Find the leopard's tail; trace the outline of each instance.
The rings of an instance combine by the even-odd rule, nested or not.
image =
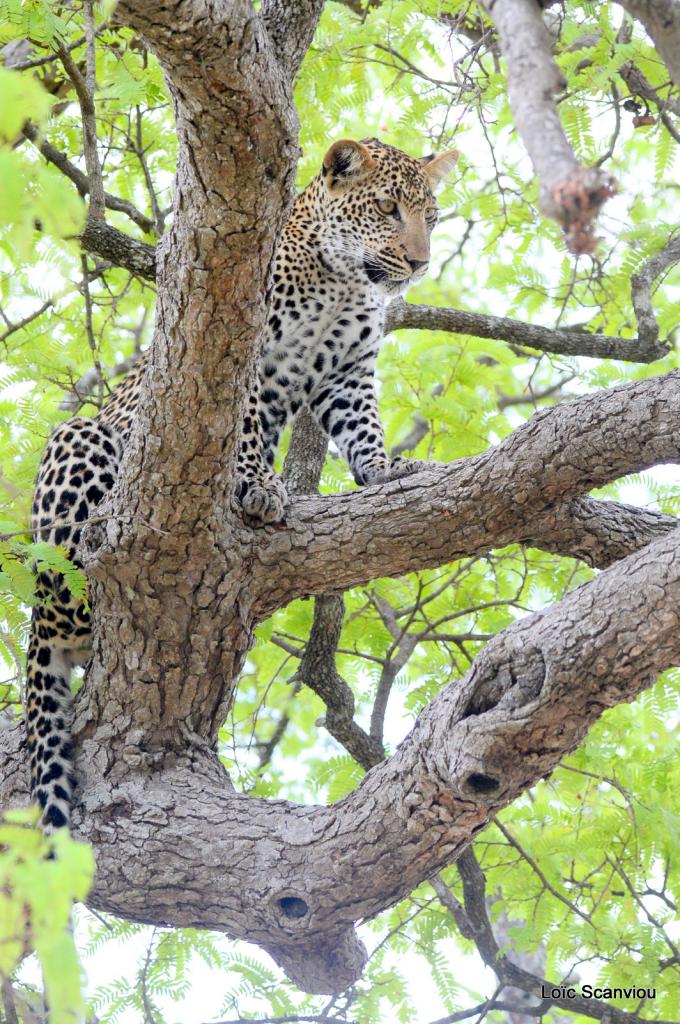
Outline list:
[[[33,610],[30,641],[27,658],[26,712],[27,745],[30,758],[32,795],[42,809],[42,822],[46,831],[69,826],[74,788],[71,733],[73,712],[73,705],[70,683],[71,670],[75,662],[73,651],[60,647],[57,639],[40,635],[51,632],[41,621],[45,610],[39,607]]]

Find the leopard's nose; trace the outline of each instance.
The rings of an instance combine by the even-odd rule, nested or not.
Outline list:
[[[414,273],[420,269],[427,266],[429,261],[427,260],[420,260],[407,258],[407,261],[411,268]]]

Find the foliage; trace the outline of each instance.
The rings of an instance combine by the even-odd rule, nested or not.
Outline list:
[[[70,913],[74,901],[84,899],[90,886],[94,871],[94,863],[90,849],[63,832],[48,838],[43,835],[38,823],[38,812],[34,808],[7,813],[0,823],[0,976],[8,979],[28,950],[34,950],[41,965],[51,1024],[73,1024],[82,1008],[80,966],[70,923]]]
[[[651,126],[635,127],[620,69],[632,61],[665,103],[670,97],[667,71],[641,32],[621,36],[618,6],[568,0],[556,53],[569,84],[559,108],[569,139],[583,161],[605,160],[620,187],[601,219],[602,242],[596,257],[568,257],[557,228],[537,212],[537,187],[511,123],[502,64],[467,0],[384,0],[359,18],[350,4],[329,3],[296,87],[303,146],[299,185],[316,173],[330,140],[377,135],[417,156],[455,143],[462,153],[455,178],[442,192],[434,274],[409,296],[413,300],[503,314],[551,326],[577,324],[599,332],[634,337],[629,276],[668,241],[677,208],[678,146],[659,116]],[[560,769],[509,808],[476,842],[497,919],[503,910],[510,922],[508,939],[517,957],[541,947],[547,978],[657,986],[657,998],[644,1015],[672,1018],[680,1005],[680,963],[673,959],[673,921],[680,896],[678,770],[673,749],[679,674],[671,672],[633,705],[610,710]],[[56,61],[20,72],[0,70],[0,260],[0,532],[11,535],[0,546],[0,661],[10,676],[0,697],[16,708],[34,561],[64,572],[72,589],[83,585],[62,555],[25,539],[30,491],[45,438],[64,413],[58,405],[82,375],[96,364],[112,368],[149,341],[155,290],[124,272],[81,257],[74,239],[85,211],[74,185],[18,136],[25,117],[39,124],[52,144],[83,168],[80,114]],[[216,936],[188,931],[155,932],[127,922],[82,916],[79,935],[92,964],[91,1005],[101,1021],[193,1022],[219,1016],[328,1013],[341,1020],[422,1022],[484,1000],[493,990],[451,917],[425,886],[363,929],[372,956],[362,982],[330,1005],[295,991],[263,956]],[[386,724],[385,745],[393,750],[423,706],[444,686],[461,678],[487,639],[522,615],[551,603],[591,575],[581,563],[516,548],[349,592],[337,668],[354,689],[359,723],[367,727],[377,685],[404,651],[404,638],[417,637],[394,680]],[[547,403],[677,366],[676,354],[654,367],[543,355],[472,337],[433,332],[404,332],[386,341],[380,360],[381,407],[390,446],[399,444],[421,416],[426,428],[411,455],[448,460],[484,451]],[[362,771],[317,723],[324,707],[294,677],[312,618],[312,602],[299,600],[262,626],[221,739],[223,759],[244,791],[306,802],[336,799],[354,787]],[[100,26],[97,47],[97,116],[106,187],[157,221],[168,215],[176,139],[159,65],[131,33]],[[72,899],[84,897],[89,868],[83,849],[60,838],[53,861],[29,820],[14,816],[3,826],[0,897],[12,907],[0,915],[2,972],[14,970],[28,920],[55,1012],[72,997],[78,970],[65,925]],[[34,57],[47,54],[56,33],[69,44],[84,32],[79,4],[58,7],[35,0],[0,0],[0,44],[31,38]],[[606,488],[601,494],[678,513],[677,477],[651,472]],[[662,336],[676,328],[679,279],[676,270],[653,296]],[[330,492],[353,487],[344,464],[330,452],[321,487]],[[205,1011],[190,981],[208,977],[215,993]],[[109,223],[152,242],[120,212],[107,211]],[[83,405],[82,414],[93,414],[111,386],[107,379]],[[84,317],[84,291],[92,297],[93,348]],[[453,867],[444,876],[460,899],[460,885]],[[459,15],[471,29],[468,37],[451,27]],[[636,1002],[612,1000],[632,1012]]]

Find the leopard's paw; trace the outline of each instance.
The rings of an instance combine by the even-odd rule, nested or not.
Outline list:
[[[258,524],[264,524],[277,523],[283,520],[285,509],[288,503],[288,497],[285,486],[278,476],[272,475],[264,480],[250,481],[245,484],[239,499],[245,516]]]
[[[423,460],[405,458],[401,456],[396,456],[392,461],[386,472],[385,479],[389,481],[395,480],[421,471],[427,467],[428,463]]]
[[[365,485],[378,484],[396,480],[424,469],[429,464],[422,460],[409,459],[398,456],[385,465],[377,466],[363,471],[361,480],[356,481]]]

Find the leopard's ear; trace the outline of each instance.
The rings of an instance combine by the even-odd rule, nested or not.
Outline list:
[[[432,191],[436,191],[452,170],[459,156],[459,150],[452,149],[438,154],[432,154],[428,156],[420,158],[419,162],[423,165],[423,169],[429,180]]]
[[[328,149],[323,161],[322,172],[327,188],[331,192],[344,186],[350,186],[363,180],[373,171],[376,165],[367,147],[361,143],[353,140],[345,139],[336,142]]]

